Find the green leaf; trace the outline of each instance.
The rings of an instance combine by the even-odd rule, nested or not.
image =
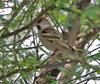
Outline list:
[[[100,4],[100,0],[96,0],[97,3]]]
[[[5,5],[3,1],[0,1],[0,8],[3,8],[4,6]]]
[[[88,24],[92,26],[93,28],[93,26],[96,27],[100,26],[100,11],[99,13],[100,7],[94,6],[90,8],[89,8],[84,12],[83,13],[81,19],[81,23],[84,24]]]
[[[97,18],[98,20],[98,16],[96,15],[100,14],[99,9],[100,11],[100,8],[96,7],[91,7],[91,8],[87,10],[84,14],[89,17],[91,17],[91,18],[96,20]]]
[[[70,3],[68,2],[70,1],[66,0],[61,1],[63,0],[57,0],[56,5],[57,7],[61,9],[61,8],[65,7]]]
[[[24,78],[29,78],[29,73],[24,71],[25,72],[20,72],[20,75]]]
[[[29,57],[22,62],[21,61],[21,66],[24,67],[28,67],[32,65],[32,66],[35,65],[39,64],[39,63],[34,56],[32,57],[29,56]]]
[[[84,68],[79,66],[78,66],[76,67],[76,71],[74,71],[74,75],[78,78],[80,78],[84,70]]]
[[[57,81],[53,80],[52,80],[51,84],[57,84]]]
[[[100,52],[98,53],[97,53],[91,56],[87,56],[86,59],[90,61],[100,60]]]
[[[100,74],[100,69],[96,71],[98,73],[96,74]]]

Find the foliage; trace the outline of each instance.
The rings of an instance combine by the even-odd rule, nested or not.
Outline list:
[[[85,10],[77,8],[76,3],[77,5],[78,0],[28,0],[1,0],[0,3],[0,82],[6,84],[33,84],[35,80],[36,76],[38,80],[38,76],[42,69],[44,70],[46,66],[48,69],[48,63],[47,61],[50,54],[51,53],[48,54],[49,51],[42,46],[38,38],[37,31],[36,27],[33,27],[34,22],[35,24],[35,19],[41,17],[41,16],[48,17],[51,21],[56,29],[59,27],[71,30],[70,29],[77,26],[75,22],[77,17],[81,16],[80,17],[81,30],[80,28],[81,33],[84,33],[89,34],[89,32],[92,29],[98,28],[99,32],[100,30],[100,11],[99,13],[100,7],[100,0],[96,0],[96,2],[95,3],[91,3],[88,7],[85,8]],[[96,65],[77,64],[72,70],[66,71],[68,70],[61,66],[59,67],[61,68],[57,67],[57,68],[66,75],[69,76],[69,75],[73,76],[73,78],[65,82],[68,84],[74,83],[72,82],[76,80],[77,83],[78,84],[83,82],[84,84],[90,80],[92,79],[94,80],[99,79],[100,81],[100,75],[98,78],[97,74],[100,74],[100,52],[97,51],[100,49],[100,44],[96,46],[98,47],[97,48],[90,51],[89,50],[95,40],[98,40],[100,43],[100,33],[98,33],[91,39],[85,44],[89,45],[85,48],[83,47],[76,49],[82,51],[84,50],[85,55],[87,55],[83,58],[89,63],[96,62]],[[50,84],[56,84],[57,80],[53,77],[50,76],[50,72],[49,74],[46,74],[50,71],[47,71],[45,76],[43,78],[50,82],[49,83]],[[95,51],[97,52],[95,55],[91,53]],[[11,3],[13,5],[8,5]],[[58,60],[58,62],[61,61],[62,60]],[[49,84],[47,82],[44,84]],[[4,10],[7,9],[7,11]],[[78,79],[79,82],[77,82]]]

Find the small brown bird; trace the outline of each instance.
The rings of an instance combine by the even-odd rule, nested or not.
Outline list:
[[[65,60],[66,59],[74,60],[78,58],[79,58],[76,53],[74,49],[70,46],[69,46],[67,42],[63,39],[62,34],[55,29],[53,27],[47,19],[43,17],[39,18],[37,21],[37,25],[36,25],[38,29],[38,35],[41,42],[43,46],[44,46],[48,49],[52,51],[53,51],[57,50],[56,55],[60,55],[59,54],[63,56]]]
[[[42,17],[37,21],[37,25],[36,25],[38,29],[38,34],[40,42],[41,40],[42,45],[46,47],[48,49],[54,52],[55,51],[56,51],[55,54],[57,56],[53,56],[53,58],[49,59],[51,60],[47,62],[52,63],[58,62],[57,61],[57,60],[64,61],[71,60],[80,61],[78,62],[82,62],[84,61],[80,58],[82,57],[79,57],[76,51],[70,46],[69,47],[68,41],[67,43],[65,38],[67,37],[64,37],[63,39],[63,34],[59,32],[55,29],[53,27],[47,19],[43,17]],[[51,71],[51,76],[56,77],[57,77],[57,81],[58,80],[60,79],[63,74],[62,71],[61,73],[59,69],[58,71],[58,68],[55,69]],[[68,68],[70,68],[71,65],[66,64],[65,66],[64,64],[64,68],[66,66]],[[59,82],[59,81],[57,82],[60,84],[62,81]]]

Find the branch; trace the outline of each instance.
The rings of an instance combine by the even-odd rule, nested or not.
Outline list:
[[[69,21],[72,23],[74,23],[72,24],[76,27],[70,28],[69,27],[68,40],[70,46],[74,46],[75,42],[77,38],[77,36],[80,30],[80,16],[77,16],[76,19]]]
[[[88,32],[87,33],[83,33],[83,35],[81,35],[79,40],[76,42],[75,47],[78,49],[83,49],[86,44],[87,43],[92,39],[100,32],[100,28],[94,28],[92,29]]]
[[[18,14],[26,4],[27,2],[27,0],[25,0],[18,6],[20,6],[18,10],[17,8],[17,11],[14,12],[11,18],[7,21],[2,29],[3,30],[0,30],[1,33],[4,29],[4,33],[8,28],[8,27],[11,22]],[[13,9],[15,7],[14,5]]]
[[[74,46],[75,42],[77,38],[78,33],[79,35],[81,25],[80,24],[80,16],[78,14],[75,19],[70,20],[70,23],[75,24],[73,25],[74,27],[69,29],[68,41],[71,46]],[[79,3],[78,1],[76,5],[78,9],[82,10],[86,8],[87,6],[88,8],[88,4],[89,5],[91,0],[81,0]]]
[[[84,78],[96,72],[97,71],[92,71],[88,73],[80,77],[83,78]],[[68,83],[75,80],[80,79],[77,77],[72,79],[71,79],[66,82]]]
[[[51,4],[45,9],[34,19],[27,25],[23,27],[12,32],[1,35],[1,38],[5,38],[9,37],[13,35],[15,35],[30,28],[31,26],[35,26],[36,21],[43,15],[49,11],[49,10],[53,10],[55,7],[55,5],[53,4]]]
[[[88,81],[92,79],[93,80],[100,80],[100,76],[96,76],[98,77],[90,77],[79,82],[76,84],[82,84],[82,82]]]
[[[80,31],[80,25],[81,27],[80,22],[80,16],[78,14],[75,19],[71,21],[70,22],[74,24],[75,27],[70,29],[69,28],[68,39],[69,45],[73,47],[75,44],[76,39],[77,41],[77,37]],[[77,8],[81,10],[85,9],[90,3],[91,0],[82,0],[78,3],[77,4]],[[63,79],[66,78],[63,74],[62,72],[63,77],[62,75],[59,79]],[[71,65],[71,69],[72,68],[76,65]],[[71,76],[66,77],[69,78],[71,78]],[[70,79],[65,79],[68,80]],[[64,80],[63,82],[65,82]],[[77,44],[77,46],[78,46],[78,45]],[[60,84],[60,81],[59,82]]]
[[[34,69],[34,67],[38,68],[36,69],[41,69],[41,74],[39,75],[43,76],[42,75],[47,73],[47,72],[57,68],[60,67],[64,66],[66,64],[73,63],[77,63],[77,61],[67,61],[69,62],[64,62],[52,64],[45,65],[41,66],[31,66],[26,68],[20,69],[21,68],[15,69],[11,71],[5,75],[1,75],[0,78],[1,81],[3,78],[6,78],[15,74],[19,73],[21,71],[29,72]]]

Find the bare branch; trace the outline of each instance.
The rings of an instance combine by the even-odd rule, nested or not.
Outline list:
[[[67,62],[63,62],[59,63],[51,64],[40,66],[36,66],[37,69],[41,69],[41,73],[42,71],[41,75],[46,74],[46,72],[50,71],[59,67],[63,67],[65,64],[74,63],[72,62],[77,63],[77,61],[69,61]],[[26,68],[20,69],[21,68],[17,69],[14,69],[5,75],[1,75],[0,78],[1,81],[3,78],[6,78],[13,75],[17,73],[19,73],[19,71],[24,71],[29,72],[34,69],[35,66],[31,66]]]
[[[43,15],[50,10],[53,10],[55,7],[56,6],[52,4],[50,5],[40,13],[37,17],[38,18],[33,19],[29,24],[23,27],[12,32],[1,35],[1,38],[5,38],[9,37],[13,35],[15,35],[30,28],[31,26],[35,26],[36,21]]]
[[[100,32],[100,28],[94,28],[92,29],[88,32],[83,34],[77,42],[76,41],[75,47],[78,49],[83,49],[86,44],[87,43],[92,39],[94,39],[92,38],[96,36],[94,35],[96,35]]]

